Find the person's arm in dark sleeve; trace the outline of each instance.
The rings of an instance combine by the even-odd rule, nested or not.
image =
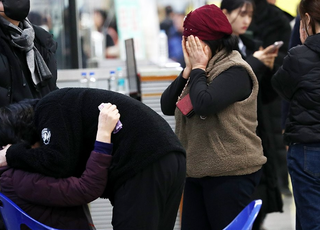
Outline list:
[[[281,105],[281,126],[284,131],[286,123],[290,108],[290,103],[284,100],[282,100]]]
[[[252,55],[250,55],[246,60],[246,61],[251,67],[254,72],[255,73],[259,83],[259,89],[261,97],[261,100],[263,104],[267,104],[275,100],[278,96],[277,92],[273,89],[271,82],[271,79],[275,72],[275,68],[271,69],[265,65],[259,60]]]
[[[195,69],[191,71],[190,78],[190,97],[195,113],[201,115],[206,116],[212,114],[216,114],[230,105],[234,103],[245,99],[251,94],[252,90],[252,81],[249,75],[245,69],[241,67],[232,67],[227,70],[223,72],[212,81],[211,84],[207,85],[207,80],[205,71],[199,69]]]
[[[161,105],[161,109],[164,115],[174,115],[174,112],[176,107],[176,103],[187,81],[187,79],[184,79],[182,76],[182,72],[168,87],[163,93],[160,100]]]
[[[46,130],[48,139],[44,141],[43,138],[39,148],[30,148],[32,147],[22,143],[12,145],[7,151],[6,157],[8,165],[11,167],[21,169],[32,172],[38,172],[48,176],[61,177],[67,177],[73,175],[78,162],[81,143],[83,133],[81,125],[77,125],[77,129],[71,127],[70,121],[65,115],[60,106],[51,106],[53,111],[50,111],[50,104],[49,106],[40,108],[42,109],[35,118],[35,124],[39,137],[43,136],[41,131]],[[81,124],[82,121],[79,115],[78,117],[73,117],[72,123]]]
[[[273,76],[271,82],[273,87],[281,97],[287,101],[290,101],[295,92],[296,87],[297,83],[298,85],[299,79],[295,79],[295,77],[289,73],[295,73],[295,72],[299,73],[300,71],[299,69],[301,64],[298,59],[294,57],[295,56],[290,53],[294,50],[294,48],[289,51],[287,56],[284,59],[283,64]]]
[[[245,60],[251,67],[255,74],[258,80],[259,81],[260,81],[264,73],[267,73],[265,72],[270,71],[270,69],[266,66],[260,60],[256,58],[252,55],[249,55]],[[270,75],[270,79],[271,77],[273,75]]]
[[[58,148],[54,149],[47,146],[42,146],[38,148],[30,148],[32,147],[23,143],[13,144],[7,151],[6,157],[8,165],[14,168],[21,169],[32,172],[37,172],[42,173],[49,176],[62,177],[70,176],[74,170],[73,164],[69,164],[69,157],[67,155],[67,150],[61,150],[60,152]],[[66,149],[62,147],[61,149]],[[65,153],[66,155],[62,154]]]
[[[112,150],[112,144],[102,143],[108,147],[102,147],[104,153],[92,151],[90,156],[87,162],[86,169],[83,173],[80,178],[72,177],[60,179],[56,179],[51,177],[47,177],[40,174],[27,172],[19,173],[19,177],[13,175],[13,183],[14,189],[19,197],[30,202],[41,205],[52,206],[72,206],[86,204],[101,196],[106,186],[107,182],[108,170],[110,166],[112,158],[111,154]]]

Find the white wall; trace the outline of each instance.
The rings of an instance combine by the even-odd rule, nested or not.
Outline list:
[[[125,58],[124,40],[131,38],[134,38],[136,55],[136,59],[154,59],[157,55],[157,46],[158,42],[157,39],[159,31],[159,22],[157,10],[156,0],[141,0],[137,1],[127,0],[115,0],[115,5],[118,27],[119,40],[121,55],[121,59]]]
[[[205,0],[156,0],[158,5],[164,6],[167,5],[171,5],[175,11],[182,12],[184,12],[187,6],[192,6],[195,8],[199,7],[205,4],[205,2],[209,2]]]

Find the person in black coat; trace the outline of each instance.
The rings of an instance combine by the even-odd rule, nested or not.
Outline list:
[[[252,34],[251,37],[260,43],[263,48],[267,47],[272,44],[276,41],[283,41],[284,43],[279,50],[278,55],[275,60],[275,69],[277,69],[282,65],[283,59],[286,56],[288,49],[291,32],[291,28],[289,19],[286,16],[278,7],[272,4],[268,4],[266,0],[254,0],[255,5],[256,7],[253,15],[252,22],[248,29],[248,34]]]
[[[265,183],[274,190],[267,190],[266,196],[267,195],[274,198],[269,201],[279,201],[277,202],[270,202],[268,207],[269,211],[275,210],[279,210],[280,201],[278,192],[274,192],[270,194],[270,191],[274,191],[279,187],[284,194],[289,194],[288,184],[288,175],[286,163],[286,151],[282,136],[281,117],[281,99],[270,86],[268,91],[276,97],[271,103],[263,103],[259,113],[264,118],[260,120],[259,126],[264,127],[267,141],[265,142],[264,146],[268,151],[270,161],[272,159],[276,163],[271,167],[265,167],[266,175],[271,175],[265,179]],[[283,59],[287,53],[291,32],[290,22],[287,16],[276,6],[272,4],[268,4],[266,0],[254,0],[256,7],[251,25],[249,26],[248,31],[252,34],[252,38],[260,42],[263,47],[267,47],[277,41],[283,41],[283,44],[279,50],[278,55],[275,59],[273,71],[277,71],[283,62]],[[280,177],[278,173],[279,170],[283,170],[285,175]],[[254,228],[257,229],[260,227],[255,224]],[[269,77],[269,87],[270,85],[270,81],[272,74]]]
[[[52,35],[40,27],[31,24],[26,17],[29,13],[30,3],[28,0],[21,0],[18,8],[15,1],[0,1],[0,76],[0,107],[28,98],[40,98],[52,91],[56,89],[57,72],[56,61],[54,56],[57,46],[56,42],[53,40]]]
[[[270,44],[263,47],[263,42],[248,36],[246,33],[251,21],[255,18],[256,12],[254,12],[254,2],[249,0],[222,0],[221,4],[221,8],[229,20],[233,29],[233,34],[237,35],[239,39],[239,50],[245,60],[249,63],[257,77],[259,82],[258,109],[258,122],[257,133],[262,141],[264,153],[268,160],[263,167],[262,177],[253,199],[262,199],[263,203],[262,207],[254,225],[253,229],[260,229],[260,228],[267,213],[276,212],[282,212],[283,203],[277,177],[278,149],[285,150],[284,146],[281,141],[281,126],[277,127],[275,117],[280,116],[281,110],[273,105],[279,97],[272,87],[271,82],[271,78],[277,68],[275,64],[275,60],[278,55],[278,49],[272,44],[275,40]],[[270,106],[276,108],[270,112]],[[276,146],[282,143],[282,146]]]
[[[289,146],[287,160],[288,168],[290,173],[296,210],[296,229],[319,229],[320,223],[320,200],[319,171],[320,153],[319,155],[320,143],[320,105],[319,101],[320,89],[320,50],[319,46],[320,38],[320,8],[319,1],[315,0],[301,1],[299,5],[299,14],[301,18],[299,31],[302,44],[290,49],[283,62],[282,66],[272,78],[272,84],[283,99],[290,103],[289,112],[285,126],[284,139]]]
[[[292,29],[291,30],[290,21],[287,15],[283,13],[283,11],[273,4],[269,4],[264,0],[254,0],[256,7],[252,22],[248,30],[253,34],[253,38],[261,42],[263,47],[265,47],[276,41],[282,41],[284,42],[283,46],[279,49],[278,55],[275,60],[274,67],[275,72],[281,66],[289,48],[290,37]],[[271,117],[270,123],[265,124],[272,126],[274,139],[274,141],[269,143],[276,153],[275,155],[275,159],[277,163],[276,167],[278,168],[278,181],[282,194],[291,196],[291,193],[289,187],[288,173],[286,156],[287,156],[284,142],[282,136],[282,100],[278,95],[275,100],[264,107],[263,113],[267,116]]]
[[[113,144],[112,161],[109,172],[107,186],[102,196],[109,199],[114,207],[112,222],[114,229],[173,229],[175,222],[184,184],[186,172],[185,151],[168,123],[158,114],[149,107],[137,100],[122,94],[106,90],[79,88],[63,88],[50,93],[40,100],[35,107],[34,118],[34,123],[28,124],[25,128],[15,129],[18,124],[0,125],[0,131],[11,127],[13,135],[20,136],[22,140],[27,137],[33,136],[41,141],[41,147],[32,149],[22,141],[9,147],[6,153],[6,160],[10,167],[23,169],[27,171],[38,172],[48,176],[57,177],[80,176],[83,171],[90,152],[95,142],[99,111],[98,106],[104,102],[115,104],[121,115],[120,120],[124,126],[116,133],[112,134],[111,140]],[[29,130],[33,127],[37,127],[32,135],[23,135],[25,130]],[[1,142],[0,146],[8,144]],[[1,141],[6,141],[3,137]]]

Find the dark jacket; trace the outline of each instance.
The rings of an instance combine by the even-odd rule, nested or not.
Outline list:
[[[259,60],[252,55],[259,48],[256,44],[255,41],[246,37],[240,36],[243,43],[246,47],[246,56],[242,56],[252,68],[258,78],[259,84],[258,105],[257,109],[258,117],[257,115],[258,120],[257,135],[261,138],[264,154],[267,158],[267,163],[262,166],[262,177],[253,199],[262,199],[263,201],[262,211],[265,213],[278,212],[282,212],[283,204],[277,178],[276,168],[277,162],[276,156],[281,148],[284,152],[286,150],[282,141],[280,121],[281,114],[280,101],[277,93],[273,88],[271,84],[271,78],[275,70],[272,70],[266,66]],[[277,144],[282,144],[282,146],[277,146]],[[270,109],[271,106],[274,109]]]
[[[51,132],[50,142],[39,148],[33,149],[27,149],[22,144],[12,145],[7,152],[7,162],[11,167],[40,172],[46,175],[58,177],[79,176],[84,169],[88,156],[95,142],[99,111],[98,106],[103,102],[109,102],[116,105],[121,115],[121,121],[124,127],[117,133],[112,135],[113,151],[113,161],[110,168],[107,189],[102,197],[108,197],[112,199],[112,193],[126,181],[162,157],[173,152],[178,152],[185,155],[185,151],[168,123],[162,117],[149,107],[137,100],[122,94],[106,90],[77,88],[63,88],[53,92],[41,99],[36,108],[35,113],[35,124],[38,130],[40,137],[43,129]]]
[[[284,60],[283,65],[273,77],[272,82],[273,86],[283,99],[284,99],[290,103],[290,109],[285,128],[285,132],[284,136],[286,143],[290,144],[295,143],[319,143],[320,141],[320,88],[320,68],[320,34],[316,34],[308,37],[303,45],[297,46],[291,49],[290,50]]]
[[[300,28],[300,17],[298,14],[295,19],[294,25],[292,31],[289,44],[289,49],[298,45],[301,45],[300,34],[299,30]],[[286,121],[289,111],[290,105],[288,101],[284,100],[282,102],[282,128],[284,131]]]
[[[261,86],[258,104],[258,134],[263,141],[263,146],[265,154],[268,158],[268,162],[272,161],[272,164],[265,164],[263,170],[263,174],[260,185],[258,189],[258,194],[263,200],[263,206],[260,212],[262,214],[278,211],[282,211],[283,204],[278,184],[277,171],[277,167],[278,157],[286,154],[285,146],[283,142],[281,122],[281,98],[273,91],[270,79],[273,73],[270,73],[259,86]],[[252,22],[248,29],[252,34],[254,40],[259,42],[265,48],[277,41],[282,41],[284,42],[283,46],[279,49],[278,55],[275,59],[274,68],[274,72],[282,65],[283,59],[287,53],[291,32],[290,22],[287,16],[277,6],[270,4],[265,0],[255,0],[256,8],[254,13]],[[255,229],[260,228],[261,219],[257,218]],[[272,94],[275,98],[271,98]]]
[[[111,163],[112,156],[104,153],[92,152],[87,162],[86,169],[80,178],[72,177],[61,179],[56,179],[51,177],[47,177],[40,174],[28,172],[8,167],[0,167],[0,176],[1,192],[9,198],[23,210],[32,217],[42,223],[55,228],[64,229],[90,229],[88,224],[92,225],[94,223],[89,223],[84,211],[83,206],[99,197],[103,192],[107,182],[108,169]]]
[[[253,56],[254,52],[259,50],[259,44],[255,40],[250,38],[246,36],[240,36],[240,38],[245,46],[246,46],[246,56],[242,55],[242,57],[246,60],[253,70],[256,75],[259,82],[259,99],[258,103],[265,104],[267,104],[274,101],[278,96],[276,92],[273,88],[271,84],[271,78],[272,76],[275,72],[277,68],[278,67],[274,67],[272,70],[266,66],[258,59]]]
[[[268,4],[266,0],[255,0],[256,6],[254,13],[252,22],[248,29],[248,33],[252,34],[252,38],[257,41],[265,48],[270,45],[277,41],[282,41],[284,42],[283,46],[279,50],[278,55],[275,60],[275,69],[278,69],[282,64],[283,58],[286,56],[288,48],[291,33],[291,29],[290,22],[286,15],[276,5]]]
[[[9,36],[6,31],[8,31],[4,24],[0,23],[0,94],[0,107],[7,105],[14,102],[17,102],[26,98],[40,98],[57,88],[56,84],[57,76],[57,69],[55,57],[54,57],[57,46],[53,39],[51,34],[50,34],[40,27],[33,25],[35,33],[35,40],[34,42],[35,46],[39,51],[50,70],[52,74],[52,78],[44,82],[36,87],[32,81],[30,72],[27,66],[25,52],[23,52],[17,48],[13,48],[10,44]]]

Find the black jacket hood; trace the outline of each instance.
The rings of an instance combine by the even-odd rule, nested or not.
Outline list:
[[[320,34],[314,34],[316,35],[312,35],[307,38],[304,44],[306,46],[310,49],[314,51],[315,52],[320,54],[320,43],[315,41],[319,41],[320,37]]]

